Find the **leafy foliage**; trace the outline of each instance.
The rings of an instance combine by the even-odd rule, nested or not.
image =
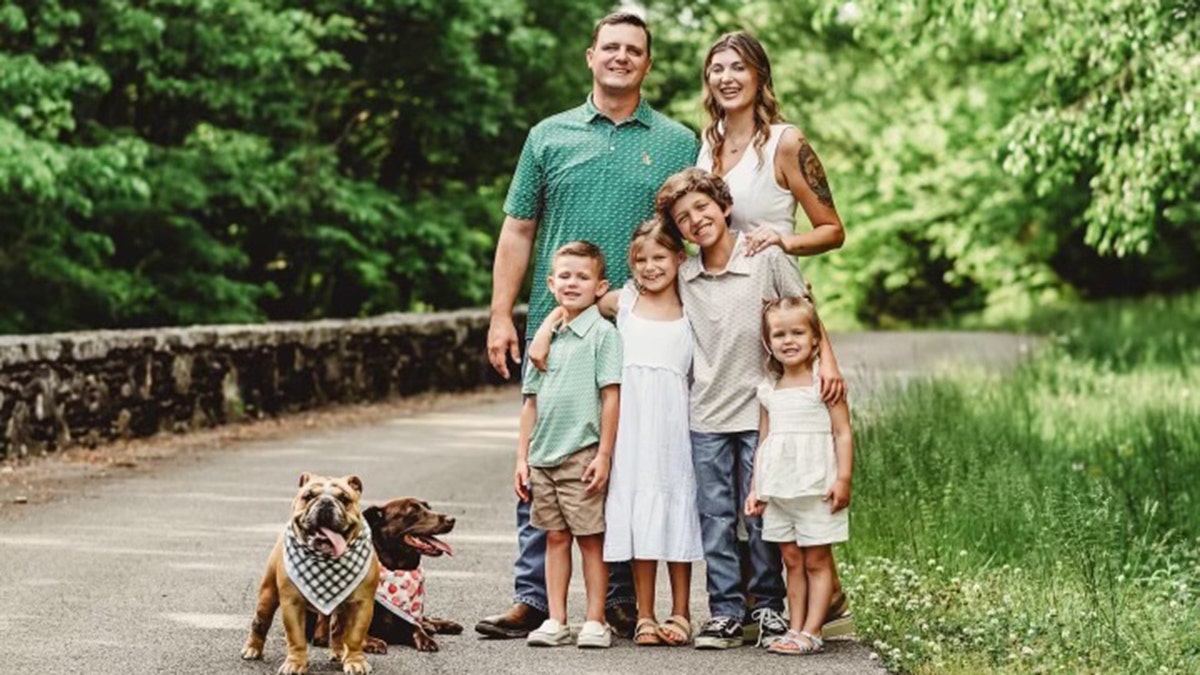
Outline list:
[[[600,7],[577,0],[0,0],[0,285],[0,332],[359,315],[396,310],[483,304],[504,188],[527,129],[547,114],[578,104],[590,84],[582,56]],[[745,27],[760,35],[772,56],[779,99],[824,158],[850,236],[845,249],[805,264],[828,309],[869,325],[930,321],[983,310],[988,317],[1023,316],[1036,304],[1057,298],[1181,290],[1200,284],[1200,180],[1193,169],[1200,154],[1196,7],[1193,1],[873,0],[655,0],[644,3],[655,33],[654,68],[645,90],[654,104],[699,127],[699,64],[713,37],[726,30]]]

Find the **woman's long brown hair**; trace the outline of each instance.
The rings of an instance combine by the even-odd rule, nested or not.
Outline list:
[[[733,50],[740,56],[743,62],[756,73],[757,89],[755,93],[754,116],[755,129],[753,142],[760,166],[764,162],[763,149],[770,136],[770,125],[784,121],[773,88],[770,61],[761,43],[749,33],[738,31],[722,35],[712,46],[707,54],[702,75],[703,85],[703,105],[710,119],[703,132],[712,150],[713,170],[719,175],[722,171],[720,159],[725,139],[723,124],[725,111],[718,103],[709,84],[708,73],[715,54],[725,50]]]

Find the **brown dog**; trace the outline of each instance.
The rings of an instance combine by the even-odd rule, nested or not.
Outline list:
[[[382,571],[376,598],[377,603],[365,648],[366,653],[386,654],[387,644],[408,645],[426,653],[439,650],[432,634],[461,634],[463,626],[451,621],[425,616],[424,573],[421,564],[422,556],[438,557],[444,554],[454,555],[451,547],[436,537],[451,531],[455,524],[455,518],[433,511],[425,501],[410,498],[397,498],[379,506],[369,506],[363,510],[363,516],[372,531],[372,540]],[[314,644],[320,645],[327,639],[328,623],[324,617],[317,617],[312,639]]]
[[[303,473],[300,478],[300,489],[293,502],[293,515],[289,525],[277,541],[269,557],[266,571],[260,585],[256,610],[249,635],[242,651],[242,659],[262,659],[263,646],[276,609],[282,608],[288,655],[277,672],[284,675],[301,675],[307,672],[307,642],[305,638],[305,613],[310,606],[333,617],[330,643],[332,660],[341,660],[344,673],[365,674],[372,670],[362,651],[374,613],[374,593],[378,583],[379,565],[358,505],[363,485],[357,476],[332,478]]]

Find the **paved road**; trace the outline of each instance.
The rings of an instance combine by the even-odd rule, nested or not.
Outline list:
[[[399,416],[363,427],[321,429],[285,438],[237,443],[223,450],[181,454],[130,477],[81,482],[77,493],[38,506],[0,506],[0,672],[119,674],[181,672],[269,674],[281,663],[284,647],[278,617],[268,640],[265,662],[242,662],[237,655],[248,627],[255,591],[268,551],[289,514],[296,479],[302,471],[363,476],[367,501],[417,494],[458,518],[459,528],[447,538],[457,555],[429,562],[429,594],[432,613],[465,623],[467,635],[441,638],[442,652],[430,655],[394,646],[389,654],[370,658],[377,673],[685,673],[711,671],[862,673],[880,670],[866,647],[852,642],[832,643],[826,654],[799,660],[773,656],[747,648],[718,653],[679,649],[637,649],[624,640],[607,652],[583,652],[573,648],[531,651],[519,641],[483,641],[469,632],[477,617],[508,606],[511,590],[510,568],[515,549],[512,496],[509,485],[519,400],[516,390],[452,399],[429,411]],[[838,351],[859,397],[888,376],[930,372],[940,364],[963,361],[995,367],[1011,363],[1024,348],[1025,339],[995,334],[862,334],[837,337]],[[693,599],[693,615],[704,617],[703,566],[697,566]],[[326,650],[310,651],[313,672],[341,672],[328,663]],[[583,590],[575,584],[571,595],[572,616],[579,619]]]

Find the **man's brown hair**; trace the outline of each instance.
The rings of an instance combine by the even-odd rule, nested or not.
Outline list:
[[[679,172],[669,177],[660,188],[655,197],[655,208],[660,219],[676,227],[671,211],[676,203],[687,194],[697,192],[707,195],[717,203],[723,212],[727,211],[732,207],[733,199],[727,184],[718,176],[705,170],[692,167]]]
[[[598,21],[593,31],[591,38],[591,45],[594,49],[596,45],[599,33],[602,27],[608,25],[613,25],[628,24],[641,28],[646,36],[646,48],[647,56],[651,56],[652,38],[651,33],[644,19],[636,14],[629,12],[615,12],[606,16]]]
[[[586,258],[596,261],[598,270],[599,279],[606,279],[606,260],[603,252],[596,244],[583,240],[579,240],[566,243],[555,252],[554,263],[561,257],[566,256],[572,256]]]

